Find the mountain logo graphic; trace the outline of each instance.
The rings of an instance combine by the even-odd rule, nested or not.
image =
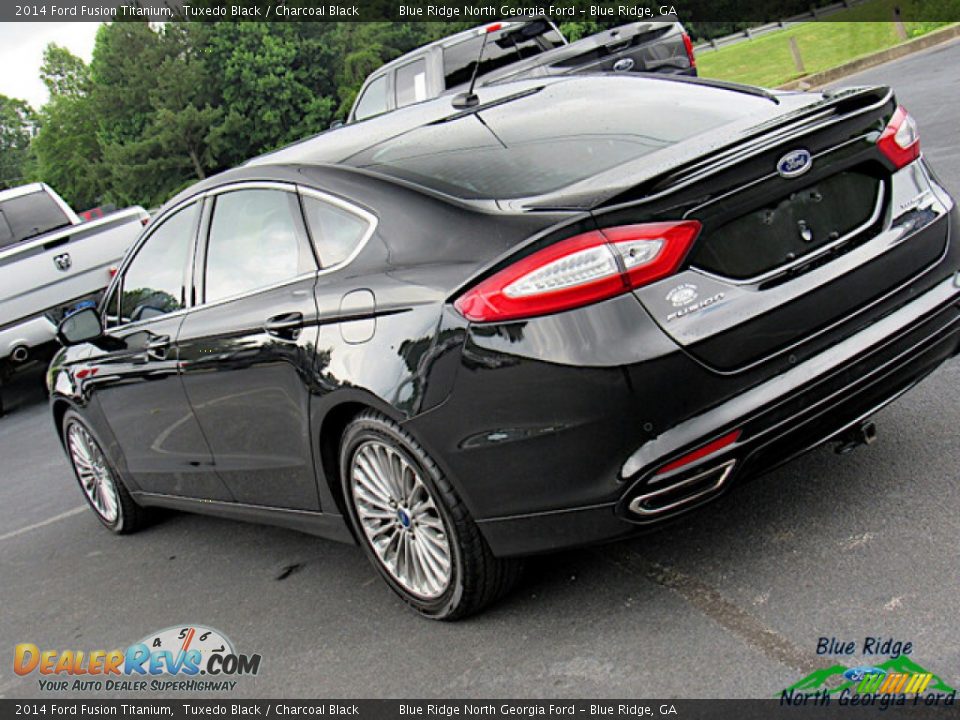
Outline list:
[[[842,665],[836,665],[818,670],[786,688],[783,693],[821,691],[833,696],[847,690],[857,693],[866,693],[917,694],[928,691],[933,692],[952,693],[956,690],[938,676],[930,672],[906,656],[899,656],[874,666],[860,666],[849,668]]]

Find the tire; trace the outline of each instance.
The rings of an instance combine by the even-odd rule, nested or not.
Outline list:
[[[518,579],[522,568],[518,560],[495,558],[456,491],[430,456],[409,433],[381,413],[366,410],[347,426],[341,442],[340,472],[345,504],[359,543],[388,585],[411,607],[425,617],[437,620],[456,620],[477,612],[505,595]],[[445,546],[448,563],[442,563]]]
[[[120,475],[102,450],[100,442],[93,431],[76,412],[70,410],[65,413],[62,424],[64,447],[83,495],[96,516],[105,527],[115,534],[130,534],[146,526],[150,519],[150,513],[133,500]]]

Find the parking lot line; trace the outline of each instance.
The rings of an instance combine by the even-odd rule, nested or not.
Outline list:
[[[0,542],[10,539],[40,528],[54,523],[87,510],[87,506],[79,506],[72,509],[51,517],[42,521],[32,524],[4,534],[0,535]]]

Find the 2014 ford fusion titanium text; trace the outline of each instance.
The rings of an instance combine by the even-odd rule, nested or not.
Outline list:
[[[84,309],[63,320],[59,333],[65,345],[48,372],[54,419],[85,495],[103,524],[121,534],[141,528],[151,507],[162,506],[282,525],[361,545],[390,587],[426,617],[452,619],[476,611],[505,592],[517,575],[518,556],[625,537],[711,500],[729,488],[827,440],[868,439],[867,419],[956,353],[960,344],[958,210],[921,157],[917,126],[887,88],[858,88],[831,93],[779,93],[673,77],[615,76],[534,80],[482,87],[478,106],[457,111],[445,97],[318,136],[202,182],[168,202],[131,250],[98,309]]]

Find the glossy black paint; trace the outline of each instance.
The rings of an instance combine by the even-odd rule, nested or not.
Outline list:
[[[955,241],[960,221],[955,204],[920,161],[893,173],[872,143],[896,104],[886,89],[871,89],[834,97],[784,96],[750,126],[746,122],[665,150],[638,173],[622,167],[604,174],[593,187],[513,201],[465,201],[350,165],[349,158],[385,139],[452,113],[443,99],[363,124],[365,139],[349,128],[320,136],[196,185],[170,202],[159,217],[196,198],[205,204],[185,282],[185,311],[111,330],[94,343],[64,349],[53,362],[49,378],[56,421],[74,407],[93,425],[138,502],[284,525],[349,541],[337,476],[339,439],[349,418],[372,407],[403,423],[450,477],[495,553],[509,556],[628,536],[644,526],[626,507],[665,464],[736,428],[743,432],[735,445],[695,467],[735,459],[735,484],[838,434],[918,382],[960,347],[960,248]],[[683,217],[707,218],[705,208],[744,212],[749,201],[726,202],[749,185],[756,204],[791,187],[770,174],[777,158],[800,142],[815,151],[823,174],[866,163],[885,183],[883,214],[856,243],[775,282],[731,283],[686,264],[678,275],[592,306],[517,322],[471,326],[450,303],[462,288],[543,245],[597,227]],[[320,267],[289,282],[218,303],[203,304],[203,271],[210,198],[225,187],[253,183],[324,192],[376,216],[376,229],[351,263],[328,272]],[[691,282],[725,296],[709,309],[672,322],[664,298],[673,287]],[[565,92],[594,92],[584,80],[542,81],[572,84]],[[511,96],[500,87],[483,89],[482,102]]]

